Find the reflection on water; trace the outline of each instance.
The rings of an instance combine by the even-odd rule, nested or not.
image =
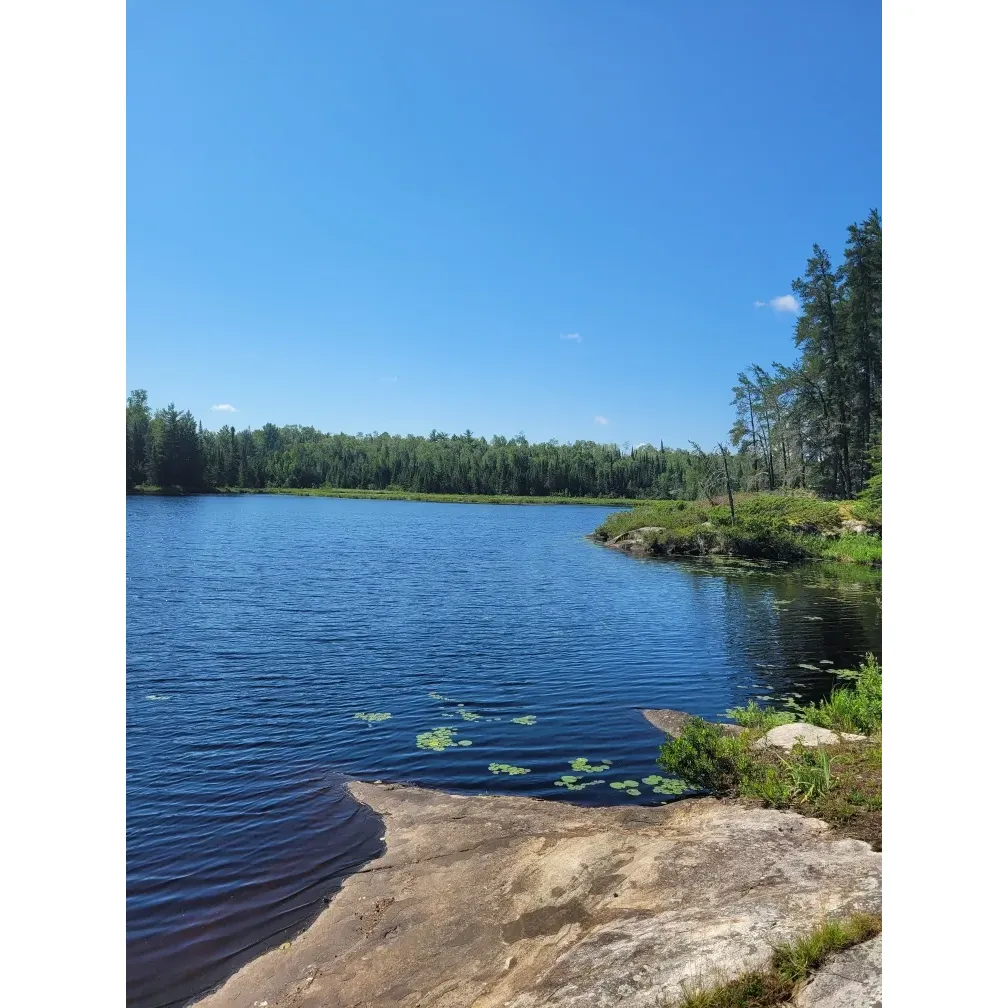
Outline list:
[[[598,508],[430,504],[245,495],[237,498],[129,498],[127,502],[127,999],[136,1008],[175,1003],[219,981],[248,957],[304,924],[345,874],[380,850],[380,825],[333,784],[341,776],[407,781],[456,790],[520,794],[588,803],[654,802],[668,797],[644,784],[638,797],[609,783],[653,776],[659,735],[636,711],[641,707],[673,707],[713,718],[757,695],[817,700],[834,684],[833,669],[853,666],[867,649],[881,654],[880,582],[876,574],[820,565],[795,569],[743,563],[640,561],[584,540],[606,513]],[[576,791],[554,785],[578,759],[610,767],[599,784]]]

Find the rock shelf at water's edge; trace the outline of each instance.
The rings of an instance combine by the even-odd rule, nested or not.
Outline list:
[[[881,856],[861,841],[838,838],[824,822],[799,815],[705,798],[654,806],[585,807],[524,797],[455,795],[414,787],[353,782],[349,792],[384,818],[386,853],[351,876],[312,925],[291,942],[250,962],[199,1004],[201,1008],[399,1006],[586,1006],[654,1006],[675,1003],[684,980],[718,971],[732,973],[764,962],[772,944],[805,932],[828,915],[881,909]]]

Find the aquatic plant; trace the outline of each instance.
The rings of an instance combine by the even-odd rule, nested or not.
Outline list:
[[[673,778],[668,778],[658,775],[653,775],[643,778],[643,783],[651,786],[655,793],[662,794],[680,795],[688,789],[688,785],[684,781]]]
[[[461,710],[459,713],[461,718],[466,721],[472,721],[481,720],[483,716],[475,712],[467,710]]]
[[[812,671],[820,671],[818,666],[806,663],[800,663],[796,666],[799,668]]]
[[[554,786],[564,787],[571,791],[579,791],[588,786],[604,783],[600,780],[582,781],[581,775],[562,775],[559,780],[554,781]]]
[[[625,780],[623,781],[610,782],[610,787],[619,790],[623,790],[629,795],[638,796],[642,793],[639,789],[639,782],[632,780]]]
[[[428,695],[430,698],[444,702],[454,702],[452,699],[437,692],[429,692]]]
[[[537,722],[537,715],[524,715],[526,716],[517,717],[510,719],[513,723],[525,725],[535,725]]]
[[[472,746],[471,740],[461,740],[455,741],[454,737],[457,733],[458,729],[446,727],[439,727],[416,735],[416,742],[418,749],[427,749],[435,751],[441,751],[451,746]]]
[[[369,724],[381,722],[390,719],[393,715],[390,713],[365,713],[359,712],[352,714],[353,718],[363,721]]]
[[[604,772],[610,768],[612,764],[612,760],[603,759],[599,765],[590,765],[585,757],[579,757],[569,761],[573,770],[585,773],[600,773]]]
[[[530,773],[530,768],[526,768],[512,765],[505,763],[490,763],[487,768],[494,774],[498,774],[502,773],[510,775],[520,775]]]

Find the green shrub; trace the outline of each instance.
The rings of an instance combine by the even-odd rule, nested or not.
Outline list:
[[[835,688],[828,699],[801,709],[802,717],[809,723],[840,731],[873,735],[881,730],[882,716],[882,680],[881,667],[874,656],[869,653],[857,671],[847,674],[855,679],[854,690],[843,687]]]
[[[680,778],[692,787],[707,790],[720,795],[734,795],[738,793],[743,780],[750,771],[752,760],[747,737],[728,734],[722,726],[707,722],[698,717],[690,717],[684,724],[680,735],[675,738],[668,737],[662,745],[657,762],[670,776]]]

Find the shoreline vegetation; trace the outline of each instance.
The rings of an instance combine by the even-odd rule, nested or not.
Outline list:
[[[647,502],[640,499],[612,497],[580,497],[559,495],[545,496],[499,494],[439,493],[416,492],[398,489],[376,490],[321,487],[315,488],[289,488],[269,487],[263,488],[223,487],[201,490],[187,490],[180,487],[165,487],[141,484],[127,490],[128,495],[181,496],[221,496],[255,494],[325,497],[349,499],[390,500],[443,503],[471,503],[509,505],[528,505],[532,504],[597,506],[602,507],[634,507]]]
[[[738,799],[776,809],[788,809],[829,823],[838,834],[853,837],[882,849],[882,669],[875,657],[868,653],[857,670],[837,670],[841,683],[820,703],[779,709],[750,702],[745,708],[732,708],[725,713],[735,724],[721,724],[686,715],[668,727],[656,761],[663,771],[718,798]]]
[[[591,534],[597,543],[638,555],[655,557],[698,556],[723,556],[775,561],[830,560],[879,568],[882,556],[881,477],[856,500],[827,502],[807,493],[733,495],[731,499],[711,497],[709,501],[650,501],[610,516]]]

